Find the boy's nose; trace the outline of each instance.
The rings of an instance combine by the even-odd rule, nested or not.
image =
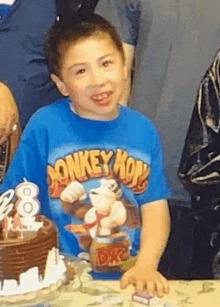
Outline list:
[[[102,72],[99,70],[95,70],[91,72],[91,85],[94,86],[99,86],[103,85],[106,81],[106,79],[103,73],[104,72]]]

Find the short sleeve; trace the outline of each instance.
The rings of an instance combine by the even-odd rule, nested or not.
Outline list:
[[[168,199],[171,195],[171,191],[165,174],[164,165],[164,156],[161,141],[158,133],[156,129],[153,136],[154,141],[153,143],[151,155],[152,157],[151,159],[150,172],[147,189],[144,193],[136,196],[137,201],[139,205],[141,205],[158,200],[164,199]]]
[[[140,18],[139,19],[140,9],[140,1],[136,0],[133,1],[129,0],[100,0],[95,10],[95,13],[99,14],[110,22],[116,29],[124,42],[134,46],[136,45],[138,37],[139,22]]]

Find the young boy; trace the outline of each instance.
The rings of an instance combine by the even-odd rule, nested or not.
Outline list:
[[[159,297],[169,292],[168,281],[156,270],[168,239],[170,227],[170,220],[167,199],[170,193],[163,171],[163,155],[158,134],[154,126],[145,116],[129,108],[119,105],[127,73],[125,64],[122,43],[115,30],[110,24],[98,15],[94,15],[87,19],[68,22],[56,22],[50,29],[45,44],[45,51],[51,73],[51,77],[62,94],[68,97],[41,109],[32,117],[23,134],[20,145],[0,191],[13,188],[25,179],[39,185],[41,208],[41,212],[54,221],[58,227],[60,240],[60,247],[63,252],[77,256],[87,248],[83,236],[93,238],[97,235],[107,237],[119,228],[128,234],[131,245],[130,253],[138,256],[136,264],[124,274],[121,280],[121,287],[125,288],[131,283],[140,291],[144,289],[151,295],[155,292]]]

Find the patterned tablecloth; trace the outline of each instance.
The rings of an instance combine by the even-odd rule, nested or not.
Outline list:
[[[107,281],[93,280],[89,273],[90,269],[89,264],[83,261],[74,261],[73,264],[75,268],[76,272],[75,278],[67,284],[62,286],[57,290],[52,292],[41,301],[22,304],[13,304],[13,306],[40,307],[79,307],[83,306],[88,307],[92,306],[105,307],[113,306],[130,307],[136,307],[147,306],[132,301],[132,295],[134,291],[133,285],[122,291],[119,286],[119,281]],[[184,307],[220,307],[220,280],[198,281],[170,281],[170,293],[162,298],[156,298],[156,306],[161,307],[175,307],[179,306]]]

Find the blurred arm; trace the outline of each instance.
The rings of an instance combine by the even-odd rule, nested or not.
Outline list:
[[[13,131],[13,126],[18,123],[19,119],[17,105],[13,96],[9,88],[2,82],[0,82],[0,115],[1,113],[0,120],[0,144],[2,144],[8,137]]]
[[[5,162],[9,163],[11,160],[13,156],[19,142],[21,133],[21,130],[19,122],[19,116],[18,112],[17,105],[11,92],[9,88],[2,82],[0,82],[0,115],[1,113],[0,120],[0,145],[2,144],[9,138],[10,142],[9,143],[9,159]],[[13,125],[17,125],[15,130],[13,130]]]

